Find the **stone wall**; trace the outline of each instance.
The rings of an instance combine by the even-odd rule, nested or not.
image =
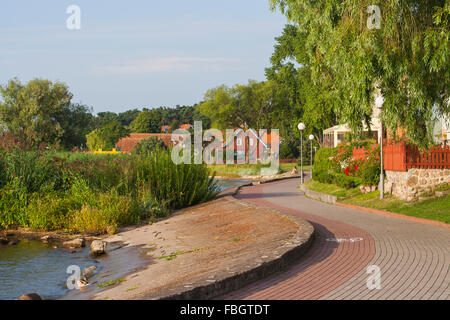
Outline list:
[[[392,171],[386,171],[385,192],[389,193],[402,200],[410,201],[419,196],[425,193],[430,192],[437,188],[439,185],[450,184],[450,169],[417,169],[410,169],[406,172]]]

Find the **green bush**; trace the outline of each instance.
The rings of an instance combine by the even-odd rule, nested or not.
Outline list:
[[[31,199],[27,209],[27,217],[29,221],[29,227],[34,230],[49,231],[68,230],[71,220],[71,214],[78,206],[76,202],[72,198],[63,196],[56,194],[49,194],[42,197],[35,197]]]
[[[344,174],[333,174],[333,183],[343,188],[348,189],[352,189],[357,187],[361,185],[362,181],[360,178],[356,177],[348,176]]]
[[[172,162],[170,152],[159,148],[150,154],[107,157],[80,156],[74,159],[66,155],[54,157],[49,153],[43,153],[35,151],[26,152],[17,150],[7,153],[0,150],[0,229],[15,227],[29,227],[34,230],[50,231],[61,230],[95,233],[115,232],[120,226],[138,224],[141,220],[155,216],[163,216],[173,209],[178,209],[197,204],[214,198],[219,190],[206,165],[176,165]]]
[[[368,186],[378,185],[380,181],[380,174],[381,172],[380,163],[376,162],[371,162],[367,161],[361,165],[361,174],[362,184]]]
[[[210,171],[206,165],[183,164],[177,165],[173,163],[170,151],[159,150],[150,155],[142,157],[135,163],[139,182],[140,181],[149,187],[151,199],[147,201],[154,202],[165,203],[169,209],[178,209],[207,201],[215,197],[218,192],[218,187],[213,177],[210,178]]]
[[[317,181],[322,183],[326,183],[330,184],[333,183],[334,178],[332,174],[327,172],[328,171],[313,171],[313,179]]]
[[[151,138],[143,140],[136,145],[133,150],[133,154],[138,155],[148,155],[160,149],[166,150],[167,148],[163,141],[159,139],[156,137],[151,137]]]
[[[318,150],[316,154],[315,159],[313,170],[317,172],[329,172],[334,169],[334,166],[333,162],[329,159],[337,156],[337,148],[322,148]]]

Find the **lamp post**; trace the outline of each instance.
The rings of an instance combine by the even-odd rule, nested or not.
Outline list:
[[[303,132],[306,128],[306,125],[303,123],[299,123],[298,128],[300,132],[301,136],[301,184],[304,184],[303,167]]]
[[[384,166],[383,147],[383,124],[380,118],[381,128],[381,165],[380,184],[379,188],[380,190],[380,200],[384,200]],[[383,106],[384,102],[384,98],[382,95],[378,96],[375,102],[377,108],[381,110]]]
[[[311,163],[310,172],[310,177],[312,180],[313,168],[313,141],[315,137],[313,136],[315,135],[311,135],[310,134],[309,139],[311,142],[311,158],[310,165]]]

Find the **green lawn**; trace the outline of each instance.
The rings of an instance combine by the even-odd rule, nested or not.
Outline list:
[[[261,168],[265,167],[269,167],[270,165],[263,166],[259,164],[254,165],[248,164],[241,165],[209,165],[211,172],[216,172],[216,176],[222,176],[232,178],[238,178],[244,176],[259,176],[260,174]],[[298,170],[301,170],[294,162],[293,164],[280,164],[279,173],[291,172],[294,166],[297,166]],[[311,168],[308,166],[304,166],[304,171],[307,171]]]
[[[363,207],[372,208],[385,211],[397,213],[420,218],[440,221],[446,223],[450,223],[450,196],[428,200],[421,202],[408,203],[405,201],[399,200],[387,194],[384,200],[379,200],[379,190],[368,194],[363,194],[357,189],[346,190],[335,185],[321,183],[314,181],[310,181],[306,183],[308,188],[312,190],[337,196],[339,200],[339,202]]]

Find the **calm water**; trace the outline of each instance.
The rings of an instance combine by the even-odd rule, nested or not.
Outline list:
[[[97,260],[93,259],[89,256],[89,248],[83,248],[74,253],[62,248],[54,249],[52,244],[47,244],[37,241],[22,240],[15,246],[0,246],[0,300],[14,300],[26,293],[37,293],[46,299],[57,299],[69,293],[66,287],[66,280],[70,275],[65,272],[70,265],[77,265],[82,269],[95,265],[99,266],[100,274],[94,278],[94,283],[108,281],[121,274],[126,274],[148,263],[139,258],[132,259],[137,256],[127,249],[116,252],[112,252],[108,255]],[[221,191],[251,182],[246,180],[217,180]],[[78,299],[83,298],[71,291],[67,298],[74,297]],[[96,291],[94,287],[91,291]]]
[[[22,240],[18,245],[12,246],[0,246],[0,300],[9,300],[16,299],[24,294],[31,293],[37,293],[47,299],[54,299],[63,295],[67,292],[66,285],[68,274],[66,274],[67,267],[74,265],[78,265],[82,269],[99,263],[93,259],[89,258],[89,251],[88,247],[73,254],[64,249],[53,249],[51,245],[46,244],[36,241],[28,241]]]
[[[224,190],[242,185],[253,182],[249,180],[217,180],[218,184],[220,188],[220,191],[224,191]]]

